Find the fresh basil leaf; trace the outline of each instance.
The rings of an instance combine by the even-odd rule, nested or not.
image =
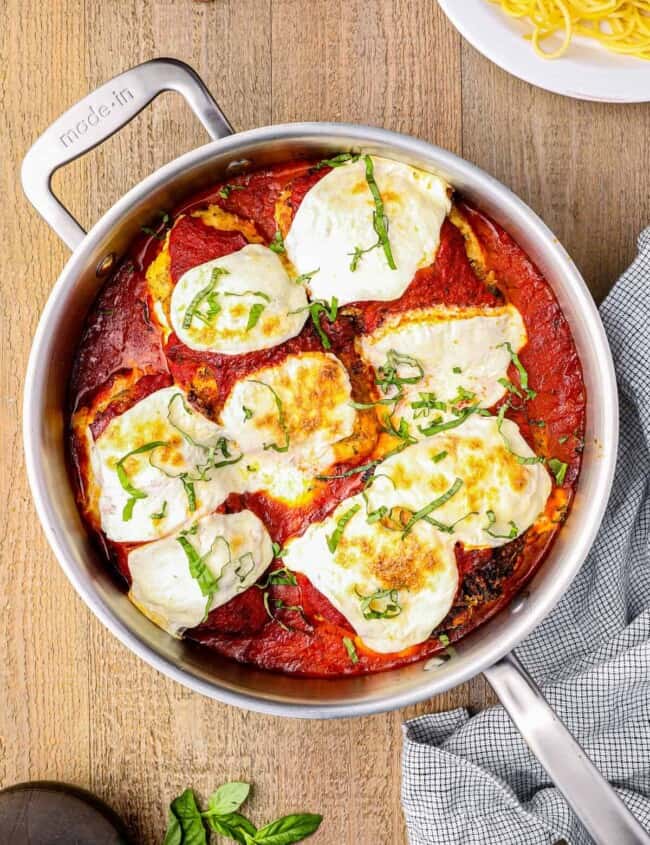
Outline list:
[[[233,813],[246,801],[250,791],[250,784],[243,782],[231,782],[225,784],[220,787],[212,794],[208,800],[208,812],[221,816]]]
[[[171,809],[168,812],[168,825],[164,840],[163,841],[163,845],[183,845],[183,836],[180,823]]]
[[[174,826],[172,829],[171,837],[177,837],[170,840],[173,845],[207,845],[206,832],[201,814],[197,806],[193,790],[187,789],[170,804],[170,817],[174,816],[180,829],[181,836],[180,840]]]
[[[321,824],[322,818],[321,814],[292,814],[283,817],[258,830],[254,838],[255,845],[291,845],[313,834]]]
[[[221,836],[230,838],[243,845],[250,845],[255,842],[255,837],[257,830],[247,818],[235,812],[223,816],[211,815],[207,815],[206,820],[210,829]]]
[[[543,462],[544,458],[540,456],[529,457],[520,455],[513,450],[512,449],[506,436],[503,432],[502,428],[506,410],[509,406],[508,403],[504,403],[500,408],[497,415],[497,429],[503,441],[505,447],[508,452],[516,458],[517,462],[523,465],[530,465]]]

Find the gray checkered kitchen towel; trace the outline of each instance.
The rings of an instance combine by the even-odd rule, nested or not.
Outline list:
[[[641,823],[650,830],[650,269],[650,227],[639,237],[639,255],[602,305],[601,313],[613,352],[619,386],[621,427],[618,465],[608,509],[596,541],[584,566],[557,608],[517,649],[517,654],[544,691],[544,695]],[[465,709],[413,719],[404,726],[402,801],[411,845],[535,845],[565,839],[574,845],[592,842],[509,720],[503,708],[498,705],[471,718]]]

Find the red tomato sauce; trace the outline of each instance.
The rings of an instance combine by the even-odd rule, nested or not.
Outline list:
[[[515,400],[507,412],[536,454],[555,458],[569,465],[561,485],[555,485],[551,498],[559,504],[556,512],[544,528],[533,526],[522,536],[498,549],[468,550],[456,544],[459,586],[451,611],[426,642],[397,654],[375,654],[355,640],[357,661],[353,663],[343,641],[355,636],[350,624],[302,574],[295,574],[296,585],[266,586],[267,578],[209,614],[206,621],[185,635],[233,659],[271,670],[307,676],[330,677],[387,670],[446,650],[448,640],[453,643],[505,606],[544,560],[568,512],[579,473],[583,443],[586,399],[581,368],[570,330],[549,285],[529,258],[507,233],[477,209],[456,198],[456,207],[471,227],[482,256],[481,272],[468,258],[464,235],[449,219],[442,225],[440,246],[433,264],[418,271],[403,296],[391,302],[359,302],[345,308],[334,323],[322,320],[321,327],[350,374],[355,400],[364,402],[370,394],[367,369],[354,350],[355,336],[373,330],[392,314],[431,305],[480,306],[516,305],[522,316],[530,339],[519,356],[537,396],[527,402]],[[174,382],[186,391],[190,402],[201,412],[215,419],[235,381],[292,353],[323,349],[311,320],[297,337],[270,349],[232,356],[190,350],[173,334],[166,340],[151,319],[151,303],[145,278],[146,268],[159,252],[169,225],[170,276],[173,283],[192,267],[242,248],[247,241],[242,232],[213,228],[191,214],[212,204],[253,224],[260,237],[268,244],[277,236],[276,203],[283,202],[289,221],[307,192],[330,169],[301,161],[279,165],[217,184],[191,198],[135,242],[127,259],[100,293],[86,323],[72,373],[70,392],[70,412],[84,411],[95,438],[113,418],[150,393]],[[319,481],[312,499],[300,507],[290,507],[261,492],[231,496],[217,509],[224,513],[249,508],[265,523],[273,541],[281,545],[333,511],[339,502],[362,489],[367,473]],[[79,432],[70,427],[70,455],[81,508],[85,507],[89,469]],[[100,544],[127,582],[129,544],[114,543],[99,535]],[[331,469],[336,476],[368,460],[364,456]],[[507,377],[516,385],[521,382],[513,364]],[[281,568],[281,560],[275,560],[271,569]]]

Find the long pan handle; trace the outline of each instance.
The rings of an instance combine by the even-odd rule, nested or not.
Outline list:
[[[484,672],[485,676],[528,745],[597,845],[650,845],[650,837],[627,808],[611,786],[600,773],[551,707],[524,668],[514,655],[510,654]]]
[[[186,64],[175,59],[161,58],[146,62],[115,77],[75,104],[43,132],[26,154],[21,171],[23,188],[29,200],[46,221],[73,251],[84,238],[86,232],[52,192],[51,177],[56,170],[84,154],[103,142],[129,122],[157,96],[162,92],[172,90],[183,96],[213,140],[232,134],[232,128],[198,75]]]

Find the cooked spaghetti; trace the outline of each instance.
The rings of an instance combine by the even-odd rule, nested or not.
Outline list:
[[[490,0],[499,5],[511,17],[526,19],[533,25],[533,31],[525,37],[531,40],[535,52],[543,58],[554,59],[566,54],[574,34],[596,41],[610,51],[650,60],[650,0]],[[551,50],[542,47],[542,41],[558,33],[563,34],[562,42],[557,49]]]

